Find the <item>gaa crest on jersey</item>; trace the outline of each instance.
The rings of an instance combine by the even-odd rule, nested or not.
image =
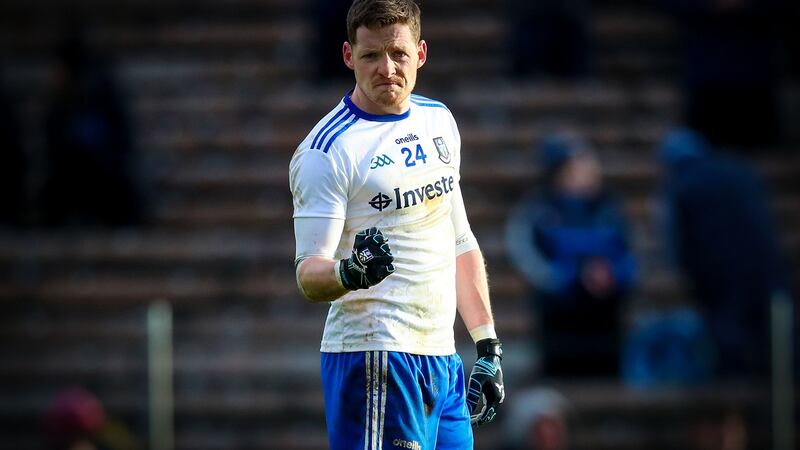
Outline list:
[[[374,169],[382,167],[389,165],[394,164],[394,162],[386,153],[381,155],[377,155],[371,159],[370,169]]]
[[[442,137],[437,137],[433,139],[438,155],[439,159],[446,164],[450,164],[451,156],[447,147]]]

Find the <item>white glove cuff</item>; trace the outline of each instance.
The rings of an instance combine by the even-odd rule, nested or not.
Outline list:
[[[493,324],[485,324],[487,325],[482,325],[469,330],[469,332],[474,342],[476,343],[481,340],[486,339],[497,339],[497,335]]]
[[[334,272],[335,278],[338,284],[343,288],[344,288],[343,282],[342,282],[340,270],[341,260],[337,260],[334,266]]]

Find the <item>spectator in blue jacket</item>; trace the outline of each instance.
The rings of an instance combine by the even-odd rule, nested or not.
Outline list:
[[[770,298],[788,293],[788,283],[765,188],[752,169],[738,160],[714,150],[703,135],[689,129],[679,129],[668,134],[660,146],[660,157],[664,172],[664,208],[668,243],[678,268],[685,274],[695,297],[706,316],[710,332],[718,350],[717,375],[721,377],[762,377],[768,374],[768,355],[767,312]]]
[[[534,308],[541,334],[542,375],[555,377],[616,376],[619,372],[619,364],[622,303],[635,281],[636,265],[628,243],[628,224],[618,202],[603,186],[600,165],[592,150],[577,137],[564,134],[556,134],[545,138],[540,149],[544,186],[522,200],[512,212],[506,230],[507,250],[514,265],[526,278],[532,288]]]

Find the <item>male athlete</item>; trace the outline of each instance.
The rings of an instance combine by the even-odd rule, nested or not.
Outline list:
[[[343,44],[343,62],[355,73],[356,85],[314,128],[297,149],[290,163],[290,188],[293,193],[297,284],[304,295],[312,301],[331,303],[321,345],[321,367],[328,432],[331,449],[470,449],[473,445],[472,427],[491,421],[504,397],[501,367],[501,346],[494,329],[483,259],[468,222],[459,185],[460,137],[451,112],[440,102],[412,94],[418,69],[426,62],[427,43],[420,39],[420,10],[412,0],[355,0],[347,15],[348,41]],[[455,351],[453,325],[457,309],[476,344],[478,357],[465,390],[463,364]]]

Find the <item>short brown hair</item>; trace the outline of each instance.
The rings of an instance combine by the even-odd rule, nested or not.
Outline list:
[[[382,27],[399,23],[408,25],[416,41],[420,41],[421,31],[421,15],[419,7],[414,0],[354,0],[347,14],[347,27],[348,39],[351,44],[356,44],[356,30],[363,25],[369,28]]]

